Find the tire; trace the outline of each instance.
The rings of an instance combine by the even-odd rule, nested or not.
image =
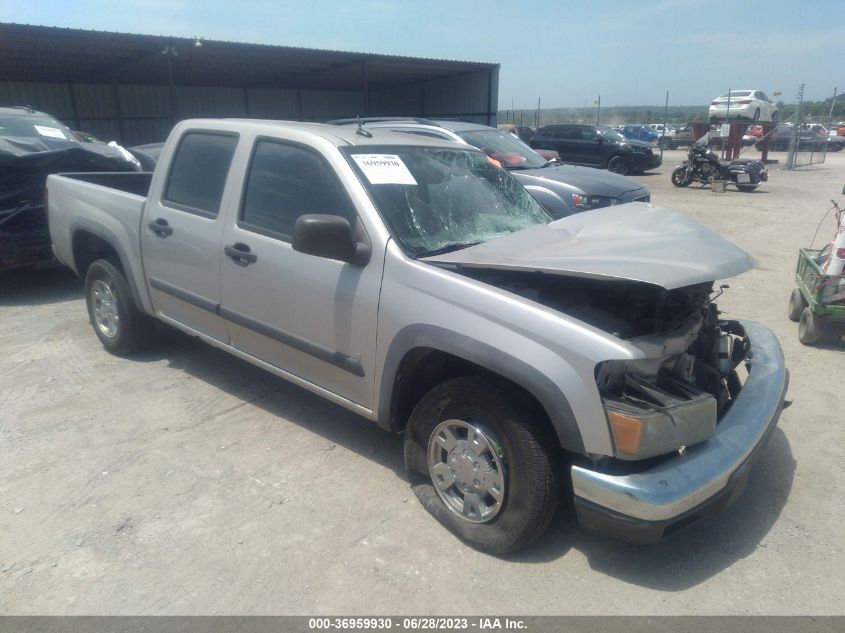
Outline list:
[[[815,315],[809,307],[804,307],[801,313],[799,325],[799,341],[805,345],[814,345],[821,341],[823,326],[822,320],[819,316]]]
[[[622,155],[617,155],[610,158],[608,161],[607,167],[608,171],[622,175],[628,175],[630,172],[630,166],[627,160]]]
[[[673,142],[668,138],[664,137],[659,140],[658,145],[659,148],[667,150],[671,150],[674,149]]]
[[[432,388],[417,404],[407,425],[404,448],[406,469],[416,495],[428,512],[458,537],[476,549],[494,554],[505,554],[528,546],[543,534],[552,520],[558,500],[560,451],[557,439],[544,419],[544,414],[513,389],[497,380],[479,376],[468,376],[450,380]],[[492,515],[474,512],[486,502],[497,503],[491,493],[462,491],[461,472],[473,478],[464,484],[470,486],[478,485],[477,473],[479,461],[482,465],[482,487],[500,473],[501,496]],[[443,430],[444,426],[465,424],[479,431],[489,441],[480,443],[497,448],[467,455],[460,442],[467,443],[470,431],[459,426],[452,426],[452,449],[443,444],[449,440]],[[438,476],[430,470],[431,463],[445,471],[438,491],[435,482]],[[477,505],[466,505],[470,493],[482,502]]]
[[[760,117],[760,108],[756,108],[753,117],[753,121],[756,125],[759,121]]]
[[[779,115],[778,111],[774,111],[771,116],[771,123],[775,126],[778,124],[779,120]]]
[[[795,288],[790,295],[788,313],[789,319],[794,322],[799,322],[804,308],[807,307],[807,303],[803,295],[799,289]]]
[[[671,175],[671,181],[674,186],[679,187],[686,187],[692,183],[692,179],[688,176],[686,167],[682,166],[678,166],[673,171]]]
[[[758,186],[759,185],[746,185],[748,184],[740,185],[738,183],[737,188],[740,192],[746,192],[746,193],[754,191]]]
[[[108,260],[101,259],[93,262],[88,269],[85,280],[85,295],[89,316],[95,333],[106,350],[116,355],[124,356],[141,350],[149,346],[153,338],[154,322],[151,318],[139,311],[134,302],[129,285],[124,275],[114,263]]]

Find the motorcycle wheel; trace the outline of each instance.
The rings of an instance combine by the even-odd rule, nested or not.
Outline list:
[[[671,181],[674,186],[679,187],[685,187],[691,184],[693,180],[691,176],[687,172],[686,166],[678,166],[673,171],[671,175]]]
[[[757,187],[759,185],[750,185],[744,184],[746,185],[737,185],[737,189],[742,192],[750,192],[754,191]]]

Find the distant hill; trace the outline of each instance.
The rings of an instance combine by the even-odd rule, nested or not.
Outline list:
[[[600,123],[613,126],[630,123],[662,123],[664,115],[664,107],[659,105],[646,105],[644,106],[624,106],[602,107],[600,113]],[[544,108],[540,110],[540,126],[558,123],[573,123],[596,124],[596,106],[584,108],[578,107]],[[707,106],[669,106],[668,111],[667,122],[675,124],[699,121],[707,122]],[[537,110],[498,110],[498,123],[514,122],[532,126],[536,125]],[[831,98],[824,101],[805,102],[802,108],[803,118],[811,118],[818,121],[826,121],[831,108]],[[845,95],[838,97],[833,115],[834,121],[845,120]],[[797,105],[778,102],[781,121],[786,120],[794,114]]]

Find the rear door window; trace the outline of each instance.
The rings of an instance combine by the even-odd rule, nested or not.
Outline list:
[[[206,217],[213,218],[217,216],[231,162],[238,140],[236,135],[212,132],[188,132],[181,139],[171,165],[163,201],[168,206]]]
[[[247,177],[239,223],[240,227],[290,242],[296,220],[302,215],[311,213],[339,215],[353,222],[356,217],[354,206],[332,170],[321,156],[314,151],[303,147],[267,140],[259,140],[256,144]]]

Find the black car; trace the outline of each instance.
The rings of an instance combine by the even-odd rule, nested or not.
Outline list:
[[[137,171],[140,167],[119,149],[96,141],[83,140],[54,117],[26,106],[0,107],[0,272],[17,267],[44,264],[53,258],[44,202],[45,182],[48,174],[66,172],[119,171]]]
[[[544,126],[538,130],[530,143],[531,148],[557,151],[565,163],[603,168],[621,174],[638,173],[661,166],[661,157],[654,153],[652,144],[636,140],[627,139],[612,128],[604,126],[564,124]]]
[[[813,130],[805,129],[798,129],[798,151],[812,151],[821,152],[826,150],[834,152],[839,151],[845,147],[845,137],[831,137]],[[788,151],[793,135],[793,126],[778,126],[771,135],[769,142],[769,149],[773,151]],[[762,151],[765,143],[761,140],[756,143],[757,150]]]

